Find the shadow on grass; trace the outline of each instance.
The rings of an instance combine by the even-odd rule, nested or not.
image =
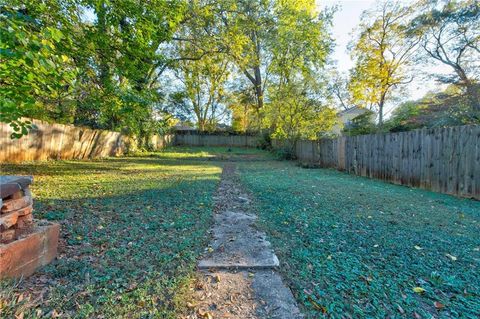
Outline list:
[[[111,318],[126,317],[130,318],[151,317],[174,318],[185,304],[184,295],[196,263],[196,259],[209,241],[208,231],[212,222],[212,195],[216,188],[218,177],[211,174],[194,180],[187,174],[184,179],[176,180],[146,189],[141,189],[147,181],[143,178],[137,179],[129,185],[131,191],[112,196],[89,196],[83,188],[78,188],[81,199],[56,199],[48,198],[35,200],[34,216],[61,223],[61,238],[58,259],[18,285],[17,292],[25,292],[30,289],[35,292],[44,291],[45,295],[40,301],[26,309],[33,315],[38,308],[45,314],[54,310],[65,315],[81,318],[100,317]],[[90,165],[75,163],[74,167],[79,167],[91,169]],[[56,172],[39,170],[43,174]]]

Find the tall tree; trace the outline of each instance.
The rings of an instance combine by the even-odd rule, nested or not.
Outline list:
[[[275,31],[275,42],[271,46],[272,60],[268,70],[271,75],[269,90],[269,102],[264,112],[265,116],[265,124],[271,128],[275,136],[289,139],[294,142],[300,138],[315,138],[322,132],[328,131],[335,123],[335,112],[323,104],[322,100],[325,95],[326,86],[322,80],[322,75],[332,44],[326,24],[330,21],[328,17],[318,12],[314,1],[304,0],[306,1],[278,1],[274,9],[277,17],[277,27]]]
[[[217,55],[206,56],[198,60],[185,60],[179,61],[178,66],[175,71],[177,78],[183,83],[184,91],[180,94],[174,94],[172,97],[177,99],[176,104],[179,108],[173,112],[181,112],[194,115],[200,131],[214,130],[218,121],[226,112],[225,99],[226,95],[225,86],[229,71],[229,62],[224,55],[217,54]],[[185,49],[196,50],[188,45]]]
[[[438,75],[438,79],[445,83],[453,83],[465,89],[470,105],[476,111],[480,113],[480,2],[475,0],[449,1],[419,1],[418,6],[418,15],[413,21],[411,28],[415,37],[421,35],[421,44],[428,58],[427,62],[432,60],[448,66],[454,73],[448,76]]]
[[[263,0],[259,1],[243,0],[239,1],[231,0],[219,1],[216,10],[221,26],[218,30],[221,30],[222,45],[231,57],[240,71],[248,80],[252,84],[255,96],[257,112],[263,108],[265,96],[265,89],[267,81],[267,72],[269,56],[268,47],[270,43],[275,40],[272,37],[272,31],[275,27],[275,19],[273,9],[275,1],[271,0]]]
[[[185,4],[184,0],[155,0],[146,2],[138,0],[109,1],[103,0],[73,0],[13,1],[1,6],[1,20],[2,86],[2,112],[0,120],[11,123],[18,132],[25,133],[28,128],[20,118],[25,116],[115,130],[125,130],[138,136],[154,132],[160,123],[157,109],[163,93],[157,82],[168,61],[164,54],[164,45],[169,42],[184,16]]]
[[[375,10],[363,13],[359,27],[360,32],[358,37],[351,46],[351,54],[356,63],[351,72],[351,79],[349,87],[355,104],[364,105],[372,104],[376,106],[379,125],[383,126],[385,103],[395,95],[395,89],[411,82],[413,78],[408,73],[408,68],[413,62],[412,58],[418,47],[419,38],[410,37],[406,24],[412,13],[412,8],[402,6],[399,1],[389,1],[382,2]]]
[[[157,0],[146,2],[137,0],[112,2],[101,0],[85,0],[84,5],[96,19],[85,22],[82,35],[77,44],[84,47],[76,57],[82,70],[79,81],[82,85],[79,89],[82,93],[78,104],[83,111],[76,119],[77,124],[88,124],[103,128],[117,130],[127,128],[133,134],[141,135],[146,134],[145,128],[155,127],[146,123],[153,120],[155,109],[160,103],[162,96],[157,80],[161,73],[166,60],[162,46],[169,42],[183,17],[184,5],[182,1]]]

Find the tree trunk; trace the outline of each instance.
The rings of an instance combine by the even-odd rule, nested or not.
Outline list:
[[[475,112],[480,112],[480,84],[476,84],[469,82],[471,83],[466,84],[466,87],[468,99],[470,103],[470,105]]]
[[[380,129],[384,128],[383,127],[384,118],[383,117],[383,113],[385,100],[385,96],[383,93],[382,95],[378,105],[379,107],[379,122],[378,124]]]
[[[260,68],[261,55],[260,52],[260,42],[256,32],[254,31],[252,34],[252,40],[255,45],[256,62],[259,64],[254,66],[254,78],[255,82],[254,84],[255,88],[255,92],[257,99],[257,109],[259,110],[263,108],[263,93],[262,80],[262,76]]]
[[[100,46],[100,50],[107,50],[108,44],[107,40],[108,36],[107,31],[106,10],[106,6],[103,1],[97,8],[97,25],[99,36]],[[106,56],[107,54],[104,52],[100,52],[99,56],[100,60],[99,66],[100,72],[100,80],[102,84],[104,89],[108,89],[110,85],[110,70]]]
[[[255,82],[254,84],[255,88],[255,92],[257,100],[257,109],[259,110],[263,108],[263,101],[264,103],[263,97],[262,78],[260,69],[257,65],[257,67],[255,67]]]
[[[480,112],[480,84],[473,83],[468,77],[465,71],[458,65],[454,68],[456,72],[460,79],[460,84],[466,87],[467,98],[469,102],[470,106],[474,112]]]
[[[202,132],[206,131],[205,130],[206,121],[203,119],[198,119],[199,130]]]

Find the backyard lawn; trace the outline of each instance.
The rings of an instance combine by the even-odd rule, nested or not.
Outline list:
[[[14,311],[25,311],[26,318],[55,313],[78,318],[176,318],[185,308],[189,299],[188,287],[193,280],[196,262],[210,240],[208,231],[212,224],[212,197],[220,179],[221,165],[226,161],[236,161],[242,184],[252,195],[254,207],[259,217],[258,226],[265,231],[280,261],[280,271],[285,282],[289,285],[307,318],[476,318],[480,313],[480,202],[394,185],[324,169],[303,169],[292,162],[275,160],[271,155],[255,150],[216,148],[174,148],[140,156],[90,161],[58,161],[0,166],[2,174],[34,174],[33,190],[36,217],[59,221],[62,225],[59,259],[21,283],[5,282],[0,284],[0,311],[11,317]]]
[[[246,187],[255,197],[260,226],[267,234],[281,262],[280,271],[290,286],[308,318],[320,318],[324,313],[336,318],[480,318],[480,202],[390,184],[325,169],[303,169],[290,162],[278,162],[241,163],[241,177]]]
[[[34,176],[33,192],[36,217],[60,222],[62,226],[58,260],[41,271],[35,276],[18,285],[20,291],[33,290],[35,294],[28,301],[27,294],[22,295],[20,305],[12,283],[1,283],[0,318],[14,318],[11,311],[25,311],[25,319],[37,316],[33,306],[38,305],[44,314],[55,313],[80,318],[175,318],[185,305],[184,296],[196,264],[196,259],[210,240],[206,235],[212,223],[212,196],[219,180],[221,168],[205,161],[175,160],[176,154],[167,152],[155,157],[116,158],[94,161],[57,161],[19,165],[5,165],[1,167],[2,174],[28,174]]]

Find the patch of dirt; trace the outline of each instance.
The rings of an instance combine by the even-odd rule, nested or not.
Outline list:
[[[252,276],[250,272],[243,271],[211,269],[199,271],[194,285],[191,289],[193,293],[193,301],[188,304],[190,311],[186,319],[236,318],[257,319],[257,304],[252,287]],[[235,169],[236,165],[233,163],[226,163],[223,168],[221,181],[214,197],[215,203],[214,211],[216,223],[215,227],[220,226],[222,213],[232,211],[247,211],[251,201],[240,190],[237,186],[235,180]],[[218,254],[225,251],[224,245],[218,244],[215,250]],[[207,258],[215,251],[211,246],[206,249],[205,255]],[[230,238],[224,238],[228,242]]]
[[[257,319],[257,304],[255,295],[252,286],[252,274],[245,271],[239,272],[216,271],[214,272],[205,271],[200,272],[195,284],[191,289],[193,290],[194,302],[187,304],[192,312],[184,319],[227,318]]]

